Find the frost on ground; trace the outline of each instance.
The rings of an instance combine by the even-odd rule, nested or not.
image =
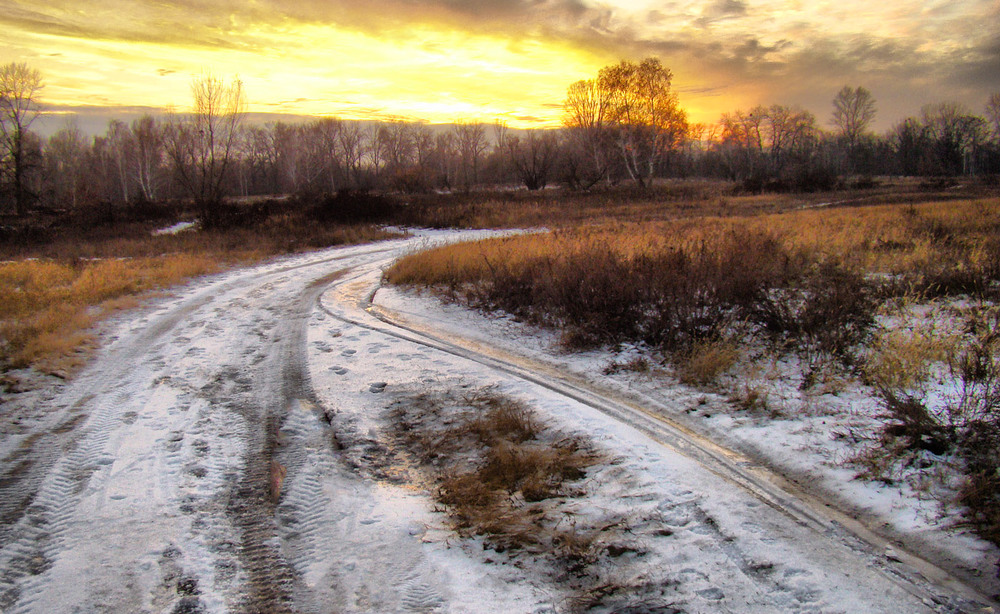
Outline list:
[[[901,573],[882,553],[873,553],[832,524],[810,522],[706,469],[706,464],[559,390],[411,334],[371,317],[365,308],[386,264],[427,241],[469,239],[470,233],[428,233],[417,238],[313,253],[200,280],[109,326],[103,351],[79,377],[48,393],[27,397],[5,393],[0,411],[0,610],[13,613],[90,612],[749,612],[978,611],[963,595]],[[540,548],[517,548],[462,525],[434,493],[441,484],[399,429],[422,421],[432,432],[477,406],[463,401],[484,386],[530,409],[543,429],[538,442],[578,441],[590,460],[534,501],[545,488],[518,486],[503,509],[543,509],[553,540]],[[394,304],[474,335],[481,323],[398,294]],[[655,381],[628,376],[614,381],[656,393]],[[664,406],[687,407],[681,394],[659,391]],[[582,565],[568,564],[557,548],[582,554]],[[500,342],[496,329],[485,329],[483,347]],[[540,336],[511,341],[543,347]],[[418,399],[435,400],[424,413]],[[469,472],[483,457],[469,456]]]
[[[803,368],[794,357],[775,358],[765,350],[749,356],[709,387],[682,385],[662,357],[638,347],[574,353],[559,351],[557,336],[506,318],[489,318],[421,294],[386,286],[378,292],[376,303],[393,319],[432,330],[468,345],[495,347],[512,356],[527,357],[634,398],[664,416],[739,451],[789,477],[795,486],[831,502],[876,530],[890,557],[896,557],[899,544],[962,577],[987,595],[997,595],[1000,585],[996,576],[999,549],[976,536],[962,518],[963,509],[952,502],[960,476],[952,460],[922,450],[905,465],[873,453],[886,414],[869,388],[835,373],[816,372],[820,381],[804,387]],[[927,398],[930,411],[940,413],[959,393],[943,373],[933,372],[920,382],[920,398]],[[941,336],[959,320],[953,317],[962,304],[912,308],[916,316],[936,322],[933,334]],[[880,463],[876,475],[870,472],[873,461]],[[901,323],[883,320],[889,330]]]

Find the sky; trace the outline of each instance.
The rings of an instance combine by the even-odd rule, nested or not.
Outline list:
[[[88,117],[131,116],[149,109],[189,109],[192,80],[206,74],[243,80],[251,113],[341,117],[349,119],[403,119],[440,123],[499,120],[520,128],[558,126],[567,87],[575,81],[594,77],[601,67],[626,59],[658,58],[674,73],[673,86],[692,122],[715,123],[724,112],[765,104],[799,105],[815,113],[821,124],[829,123],[833,98],[843,85],[864,86],[874,94],[878,110],[875,127],[883,130],[929,104],[953,100],[980,114],[990,94],[1000,90],[1000,1],[832,0],[675,0],[44,0],[0,0],[0,63],[25,62],[41,71],[46,85],[40,96],[52,111]]]

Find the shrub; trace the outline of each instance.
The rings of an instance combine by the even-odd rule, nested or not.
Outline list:
[[[863,276],[831,262],[825,262],[814,267],[795,283],[768,293],[760,305],[756,306],[756,319],[768,332],[786,342],[791,342],[804,352],[807,358],[813,360],[826,356],[833,356],[847,363],[853,362],[855,347],[867,338],[875,323],[876,302],[873,289]]]
[[[718,376],[731,368],[739,358],[739,350],[735,343],[727,340],[711,340],[697,343],[688,350],[680,354],[676,360],[679,378],[683,383],[697,385],[706,385],[715,381]]]
[[[363,191],[351,190],[340,190],[334,195],[325,195],[317,202],[308,206],[308,217],[314,220],[323,222],[344,224],[367,223],[375,223],[388,221],[395,213],[398,206],[391,198]]]

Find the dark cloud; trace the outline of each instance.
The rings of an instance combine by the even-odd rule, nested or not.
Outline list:
[[[700,27],[705,28],[716,22],[735,18],[743,16],[747,14],[747,4],[740,0],[718,0],[705,7],[700,17],[695,23]]]

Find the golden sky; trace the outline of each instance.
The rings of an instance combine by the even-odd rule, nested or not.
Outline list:
[[[694,122],[715,122],[722,112],[774,103],[805,106],[826,123],[835,93],[845,84],[865,86],[874,93],[883,129],[928,104],[953,99],[980,113],[990,93],[1000,90],[1000,3],[996,0],[917,1],[913,0],[760,0],[667,1],[517,0],[0,0],[0,63],[23,61],[41,70],[46,83],[42,100],[60,108],[96,107],[111,112],[128,107],[172,107],[183,111],[190,103],[192,78],[205,73],[244,80],[251,112],[337,116],[360,119],[397,117],[435,122],[503,120],[516,127],[557,125],[566,88],[574,81],[594,76],[600,67],[627,58],[659,57],[674,73],[674,86]]]

